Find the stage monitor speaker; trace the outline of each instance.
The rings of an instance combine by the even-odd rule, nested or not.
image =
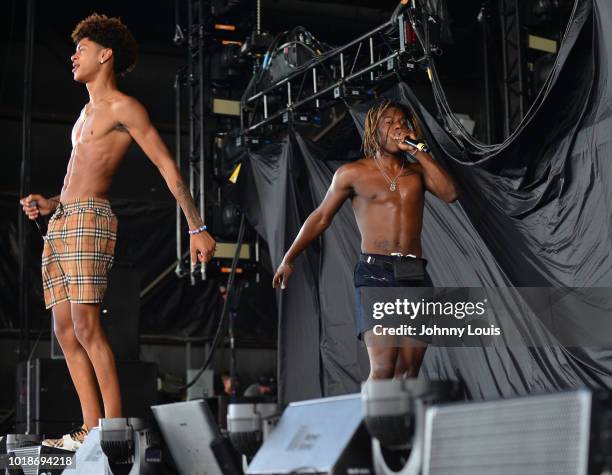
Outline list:
[[[18,363],[17,372],[17,432],[25,432],[28,410],[31,423],[30,432],[51,435],[63,433],[73,425],[82,424],[82,412],[65,360],[41,359],[30,360],[29,375],[29,386],[27,362]],[[117,365],[124,414],[131,417],[151,418],[150,406],[157,403],[157,367],[155,363],[136,361],[119,361]],[[28,408],[28,398],[30,403]]]
[[[422,475],[486,475],[490,474],[507,475],[513,474],[530,475],[539,475],[544,473],[574,475],[600,474],[610,468],[607,460],[610,456],[612,399],[609,393],[594,393],[586,389],[547,395],[533,396],[494,401],[434,406],[426,410],[423,467]]]
[[[221,433],[207,404],[203,399],[191,401],[153,406],[152,411],[167,446],[178,469],[181,474],[202,475],[224,475],[211,446],[222,438]]]
[[[101,308],[101,322],[109,341],[114,354],[117,361],[134,361],[139,359],[139,346],[138,342],[139,332],[140,284],[140,273],[132,267],[116,263],[110,270],[108,278],[108,287]],[[58,359],[64,359],[63,354],[53,330],[53,322],[51,319],[51,358]]]
[[[373,473],[370,438],[364,424],[361,397],[360,393],[350,395],[326,398],[293,403],[287,407],[275,428],[257,453],[248,467],[246,474],[285,474],[302,473],[369,474]]]

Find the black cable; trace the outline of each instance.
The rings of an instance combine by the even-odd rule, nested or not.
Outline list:
[[[234,255],[227,283],[227,290],[218,325],[215,335],[212,341],[209,353],[205,361],[193,379],[184,385],[179,387],[178,390],[182,392],[194,385],[210,364],[214,355],[219,340],[222,332],[223,326],[227,313],[228,306],[234,292],[234,283],[237,266],[244,237],[245,227],[245,216],[243,212],[241,218],[236,249]]]

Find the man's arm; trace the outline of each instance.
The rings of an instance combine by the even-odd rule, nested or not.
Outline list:
[[[404,143],[398,143],[399,148],[410,153],[418,162],[423,175],[426,189],[439,198],[448,203],[452,203],[458,198],[459,194],[458,187],[453,179],[444,168],[427,153],[417,150],[413,147]],[[417,140],[414,133],[408,134],[413,140]]]
[[[54,211],[59,205],[61,196],[62,195],[56,195],[54,196],[46,199],[48,200],[51,204]]]
[[[204,224],[192,196],[184,182],[176,164],[151,121],[145,108],[136,100],[130,97],[126,97],[113,105],[113,111],[118,122],[124,125],[132,137],[151,161],[157,166],[169,189],[179,204],[186,218],[190,229],[197,229]],[[195,263],[198,252],[201,260],[209,261],[214,252],[215,242],[207,232],[191,235],[191,263]]]
[[[288,279],[291,274],[294,260],[309,244],[323,233],[330,225],[334,216],[344,201],[350,196],[352,189],[352,177],[354,165],[350,164],[340,167],[335,173],[331,184],[322,202],[308,217],[305,221],[292,245],[286,253],[273,279],[273,287],[278,287],[285,288]]]
[[[50,214],[58,207],[60,200],[60,194],[51,198],[45,198],[39,194],[31,194],[19,200],[22,207],[22,209],[29,219],[34,220],[41,216],[45,216]],[[31,205],[34,200],[36,202],[36,206]]]
[[[458,188],[454,180],[443,167],[428,154],[420,151],[416,151],[412,153],[421,166],[424,178],[426,189],[439,198],[448,203],[456,201],[459,196]]]

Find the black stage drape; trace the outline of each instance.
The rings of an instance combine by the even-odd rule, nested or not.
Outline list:
[[[605,0],[578,2],[559,52],[553,72],[518,130],[505,143],[482,155],[455,140],[423,106],[407,84],[401,84],[384,94],[411,106],[422,123],[434,157],[445,165],[458,181],[462,194],[459,202],[449,205],[427,195],[422,242],[435,286],[532,287],[612,287],[612,266],[610,229],[612,126],[612,92],[609,85],[612,32],[604,27],[612,23],[612,6]],[[320,240],[296,260],[296,268],[288,289],[277,294],[279,319],[279,383],[283,402],[357,391],[368,370],[366,351],[355,339],[352,272],[359,250],[359,234],[348,201]],[[463,381],[468,399],[495,398],[581,386],[612,387],[612,351],[599,347],[564,347],[548,339],[549,345],[531,346],[532,333],[543,331],[517,319],[514,329],[524,336],[525,344],[517,347],[449,348],[431,347],[427,352],[423,369],[425,377]],[[244,182],[244,205],[249,220],[268,242],[273,265],[277,267],[308,213],[322,200],[338,162],[327,161],[328,153],[291,129],[283,142],[251,153]],[[369,103],[349,106],[357,129],[361,131]]]

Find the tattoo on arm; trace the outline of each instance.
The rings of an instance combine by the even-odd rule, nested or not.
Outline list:
[[[181,179],[176,181],[176,198],[188,222],[190,227],[194,228],[202,225],[202,219],[191,194]]]

